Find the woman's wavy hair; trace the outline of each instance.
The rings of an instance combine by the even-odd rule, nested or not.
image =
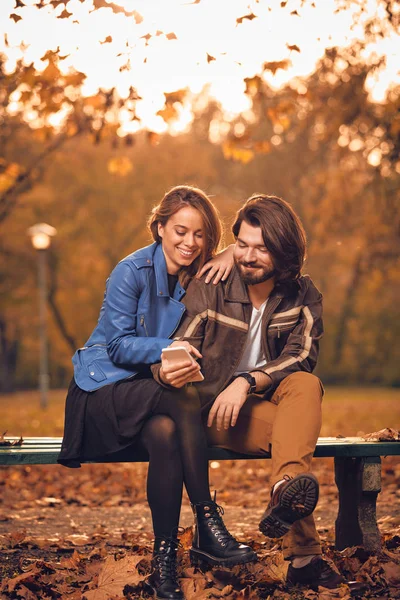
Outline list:
[[[189,266],[181,269],[179,276],[180,283],[185,287],[207,261],[211,259],[218,251],[222,235],[222,228],[217,209],[205,193],[196,187],[183,185],[174,187],[166,193],[160,203],[152,209],[148,222],[148,226],[155,241],[161,243],[162,239],[158,233],[158,224],[165,226],[170,217],[184,207],[190,206],[196,209],[200,212],[203,221],[204,229],[204,245],[200,256]]]
[[[237,212],[232,229],[234,236],[238,237],[241,224],[244,220],[248,224],[261,228],[264,243],[271,256],[275,268],[277,272],[276,281],[281,283],[293,281],[299,278],[306,256],[306,235],[300,219],[289,204],[279,197],[260,194],[253,194],[245,203],[241,209]]]

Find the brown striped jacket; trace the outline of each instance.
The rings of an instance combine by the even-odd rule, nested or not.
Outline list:
[[[216,397],[230,382],[242,357],[252,312],[252,305],[249,299],[246,286],[240,277],[238,271],[234,268],[227,281],[216,285],[204,283],[204,279],[191,281],[183,300],[186,310],[174,339],[186,340],[198,348],[204,357],[200,360],[204,381],[196,384],[203,399],[206,404]],[[304,275],[288,286],[276,285],[268,300],[262,319],[262,345],[267,364],[262,370],[272,378],[272,385],[265,391],[268,396],[286,376],[297,371],[313,372],[316,364],[320,339],[323,333],[322,314],[322,296],[308,275]],[[153,370],[157,379],[157,370]]]

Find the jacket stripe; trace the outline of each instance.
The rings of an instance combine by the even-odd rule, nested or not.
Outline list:
[[[197,314],[192,320],[180,338],[180,339],[185,338],[192,337],[195,331],[202,321],[207,318],[221,323],[228,326],[244,331],[248,332],[248,324],[243,321],[227,316],[223,314],[210,309],[209,309]]]
[[[304,345],[303,349],[297,357],[291,357],[287,359],[275,366],[268,368],[268,365],[263,371],[268,374],[281,370],[297,362],[300,362],[306,359],[309,355],[311,349],[312,343],[312,338],[310,335],[314,322],[310,309],[307,306],[302,308],[306,321],[306,326],[304,332]]]
[[[300,313],[303,308],[303,304],[299,306],[294,308],[287,311],[277,313],[271,318],[271,322],[277,321],[279,319],[285,319],[289,317],[297,317]]]

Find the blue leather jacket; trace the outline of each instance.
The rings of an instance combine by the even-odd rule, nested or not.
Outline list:
[[[92,391],[116,381],[135,376],[143,365],[149,365],[160,361],[161,350],[171,344],[171,337],[177,328],[185,309],[184,304],[180,301],[186,292],[178,282],[175,288],[173,298],[169,295],[166,263],[161,244],[154,243],[149,246],[141,249],[124,258],[114,269],[107,281],[104,297],[97,325],[83,348],[78,349],[72,359],[74,367],[74,377],[78,386],[85,391]]]

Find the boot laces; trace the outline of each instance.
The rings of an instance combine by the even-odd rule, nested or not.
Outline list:
[[[177,539],[170,537],[172,538],[163,538],[164,544],[161,545],[154,557],[154,560],[158,569],[161,582],[168,580],[177,581],[177,568],[176,553],[178,548],[183,547]],[[169,552],[166,551],[170,548]]]
[[[234,537],[227,529],[225,524],[222,518],[224,511],[223,507],[219,505],[214,501],[214,506],[211,506],[209,512],[210,516],[207,520],[208,524],[218,541],[222,543],[223,546],[226,546],[228,542],[232,542],[238,544],[237,540]]]

